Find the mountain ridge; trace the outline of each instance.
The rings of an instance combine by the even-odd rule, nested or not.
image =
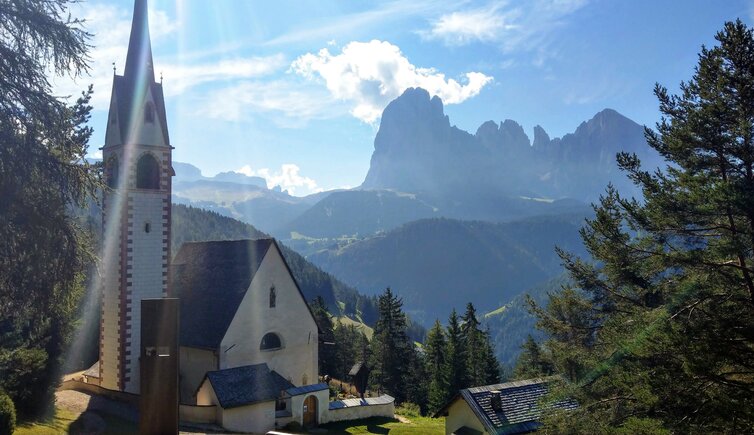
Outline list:
[[[626,178],[619,176],[615,156],[620,151],[635,152],[649,167],[662,164],[661,156],[648,146],[644,137],[644,128],[613,109],[604,109],[579,125],[574,132],[552,140],[542,126],[534,127],[532,141],[518,122],[508,119],[498,123],[486,120],[473,135],[452,125],[439,98],[420,88],[410,88],[385,108],[381,124],[375,138],[370,168],[362,184],[361,189],[391,189],[415,193],[446,194],[462,196],[469,191],[489,190],[513,196],[521,195],[554,198],[572,198],[589,201],[596,199],[609,182],[628,188],[623,191],[638,192]],[[592,184],[578,183],[579,179],[590,179]]]

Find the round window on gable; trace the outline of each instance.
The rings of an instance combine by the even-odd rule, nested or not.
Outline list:
[[[151,224],[150,222],[146,222],[144,225],[144,229],[145,233],[150,233],[151,231]]]
[[[277,334],[273,333],[268,333],[263,336],[260,346],[260,350],[274,350],[282,348],[282,343],[280,338]]]

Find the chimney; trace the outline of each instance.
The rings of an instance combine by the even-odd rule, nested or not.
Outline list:
[[[501,391],[497,390],[492,390],[494,391],[490,391],[491,396],[490,397],[490,404],[492,408],[495,412],[501,412],[502,410],[502,404]]]

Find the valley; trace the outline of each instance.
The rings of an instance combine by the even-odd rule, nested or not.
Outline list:
[[[593,213],[589,204],[597,199],[610,183],[631,194],[640,194],[618,168],[614,157],[620,151],[635,152],[648,168],[662,166],[662,158],[645,143],[644,128],[613,110],[605,109],[564,137],[551,139],[542,126],[535,126],[532,141],[516,121],[484,122],[473,135],[457,128],[444,113],[442,101],[423,90],[411,88],[385,108],[375,140],[370,168],[361,187],[345,190],[333,190],[302,197],[293,196],[276,186],[267,186],[264,179],[231,172],[206,178],[193,164],[177,163],[172,202],[208,210],[251,225],[257,232],[273,235],[287,247],[286,257],[302,271],[310,270],[304,259],[325,272],[338,292],[315,286],[307,293],[323,295],[330,306],[368,325],[373,319],[357,291],[371,298],[390,286],[402,299],[411,318],[426,329],[437,319],[444,323],[452,308],[459,310],[470,301],[482,311],[495,313],[485,318],[501,361],[511,365],[534,324],[524,305],[524,294],[541,294],[564,272],[554,247],[586,256],[578,230]]]

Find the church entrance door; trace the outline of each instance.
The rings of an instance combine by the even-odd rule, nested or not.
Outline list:
[[[309,427],[317,425],[317,398],[313,395],[307,397],[304,402],[303,407],[303,424],[305,427]]]

